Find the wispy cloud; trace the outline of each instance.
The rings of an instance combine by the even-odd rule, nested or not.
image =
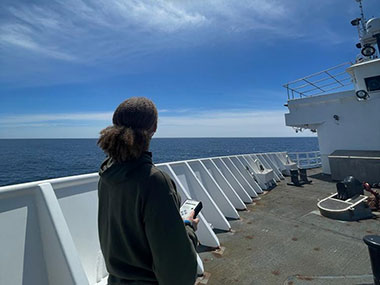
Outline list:
[[[0,28],[1,33],[0,40],[3,45],[7,45],[23,49],[50,57],[57,59],[68,61],[74,61],[78,59],[74,56],[60,51],[57,49],[59,48],[52,45],[46,46],[37,42],[33,38],[33,34],[32,30],[28,27],[23,25],[17,24],[13,24],[11,25],[5,25]]]
[[[58,0],[48,2],[35,3],[27,2],[17,2],[1,8],[5,11],[5,16],[0,26],[0,45],[5,49],[18,48],[44,56],[65,61],[83,61],[91,63],[97,60],[106,60],[113,57],[123,57],[146,52],[151,52],[164,46],[168,48],[178,45],[194,45],[208,40],[212,37],[225,37],[234,33],[256,30],[260,31],[264,29],[286,37],[290,33],[281,33],[283,20],[288,16],[289,12],[281,2],[276,0],[263,1],[257,0],[232,1],[224,0],[195,1],[141,0],[105,0],[101,1],[69,0]],[[195,33],[197,40],[193,37],[188,37]]]
[[[177,7],[169,1],[124,1],[120,0],[98,1],[79,1],[67,0],[46,2],[41,5],[26,2],[16,3],[9,7],[5,7],[8,16],[0,27],[0,44],[4,49],[15,47],[34,52],[44,56],[66,61],[72,61],[77,60],[90,62],[108,57],[112,54],[122,55],[135,53],[138,47],[142,47],[144,42],[152,44],[159,36],[172,34],[178,31],[201,25],[206,21],[205,17],[196,12],[190,13]]]
[[[93,67],[104,76],[123,73],[135,73],[142,66],[149,65],[150,59],[161,52],[176,49],[187,49],[193,47],[237,40],[243,44],[244,40],[249,40],[250,47],[272,45],[283,39],[293,39],[316,42],[327,45],[342,43],[346,38],[330,24],[320,17],[314,17],[312,12],[316,9],[334,10],[329,0],[299,2],[295,0],[286,1],[274,0],[208,0],[202,1],[176,0],[67,0],[35,1],[20,0],[0,2],[0,59],[3,67],[0,71],[0,80],[6,82],[17,82],[18,86],[24,82],[32,82],[37,85],[81,81],[96,76]],[[50,80],[41,80],[44,75]]]
[[[285,126],[284,121],[284,110],[267,111],[249,110],[207,110],[199,111],[187,109],[189,110],[162,110],[165,112],[159,112],[159,125],[156,137],[268,137],[293,136],[295,134],[291,128]],[[112,112],[102,112],[100,113],[46,114],[34,115],[4,116],[0,118],[0,138],[13,137],[63,137],[97,137],[100,130],[111,123]]]

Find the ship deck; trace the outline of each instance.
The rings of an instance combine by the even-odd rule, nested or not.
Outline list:
[[[374,219],[362,220],[358,222],[346,222],[328,219],[320,215],[317,206],[318,199],[321,199],[336,191],[335,184],[328,175],[321,174],[321,169],[308,170],[309,179],[314,183],[300,187],[296,187],[287,185],[290,179],[283,180],[274,189],[263,194],[252,204],[248,205],[248,210],[239,212],[241,219],[230,221],[233,231],[216,233],[222,245],[221,251],[208,251],[204,249],[200,254],[204,264],[206,276],[200,283],[217,284],[372,284],[373,280],[368,251],[367,247],[362,240],[363,236],[371,234],[380,234],[380,220],[377,212]]]

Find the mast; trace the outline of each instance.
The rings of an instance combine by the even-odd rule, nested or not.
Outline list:
[[[366,32],[366,28],[365,26],[366,22],[365,18],[362,4],[362,0],[356,0],[359,4],[360,9],[361,13],[361,20],[362,30],[365,35]]]

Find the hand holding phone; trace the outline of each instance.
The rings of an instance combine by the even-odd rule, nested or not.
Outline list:
[[[196,218],[198,214],[202,208],[203,207],[202,202],[200,202],[193,200],[186,200],[184,204],[181,206],[180,211],[181,216],[185,223],[186,224],[190,225],[195,231],[197,230],[197,226],[200,220]]]
[[[200,211],[203,207],[202,202],[188,199],[183,204],[180,209],[180,213],[182,218],[185,219],[188,217],[191,211],[194,211],[194,216],[193,218],[195,219]]]

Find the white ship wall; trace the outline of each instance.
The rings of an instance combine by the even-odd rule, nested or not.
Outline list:
[[[317,130],[322,162],[323,172],[331,175],[328,157],[332,152],[339,149],[346,150],[380,150],[380,92],[370,95],[371,96],[368,100],[358,101],[353,90],[325,95],[296,99],[288,101],[289,114],[285,114],[286,125],[289,126],[313,129]],[[339,120],[334,119],[334,115],[338,116]]]

